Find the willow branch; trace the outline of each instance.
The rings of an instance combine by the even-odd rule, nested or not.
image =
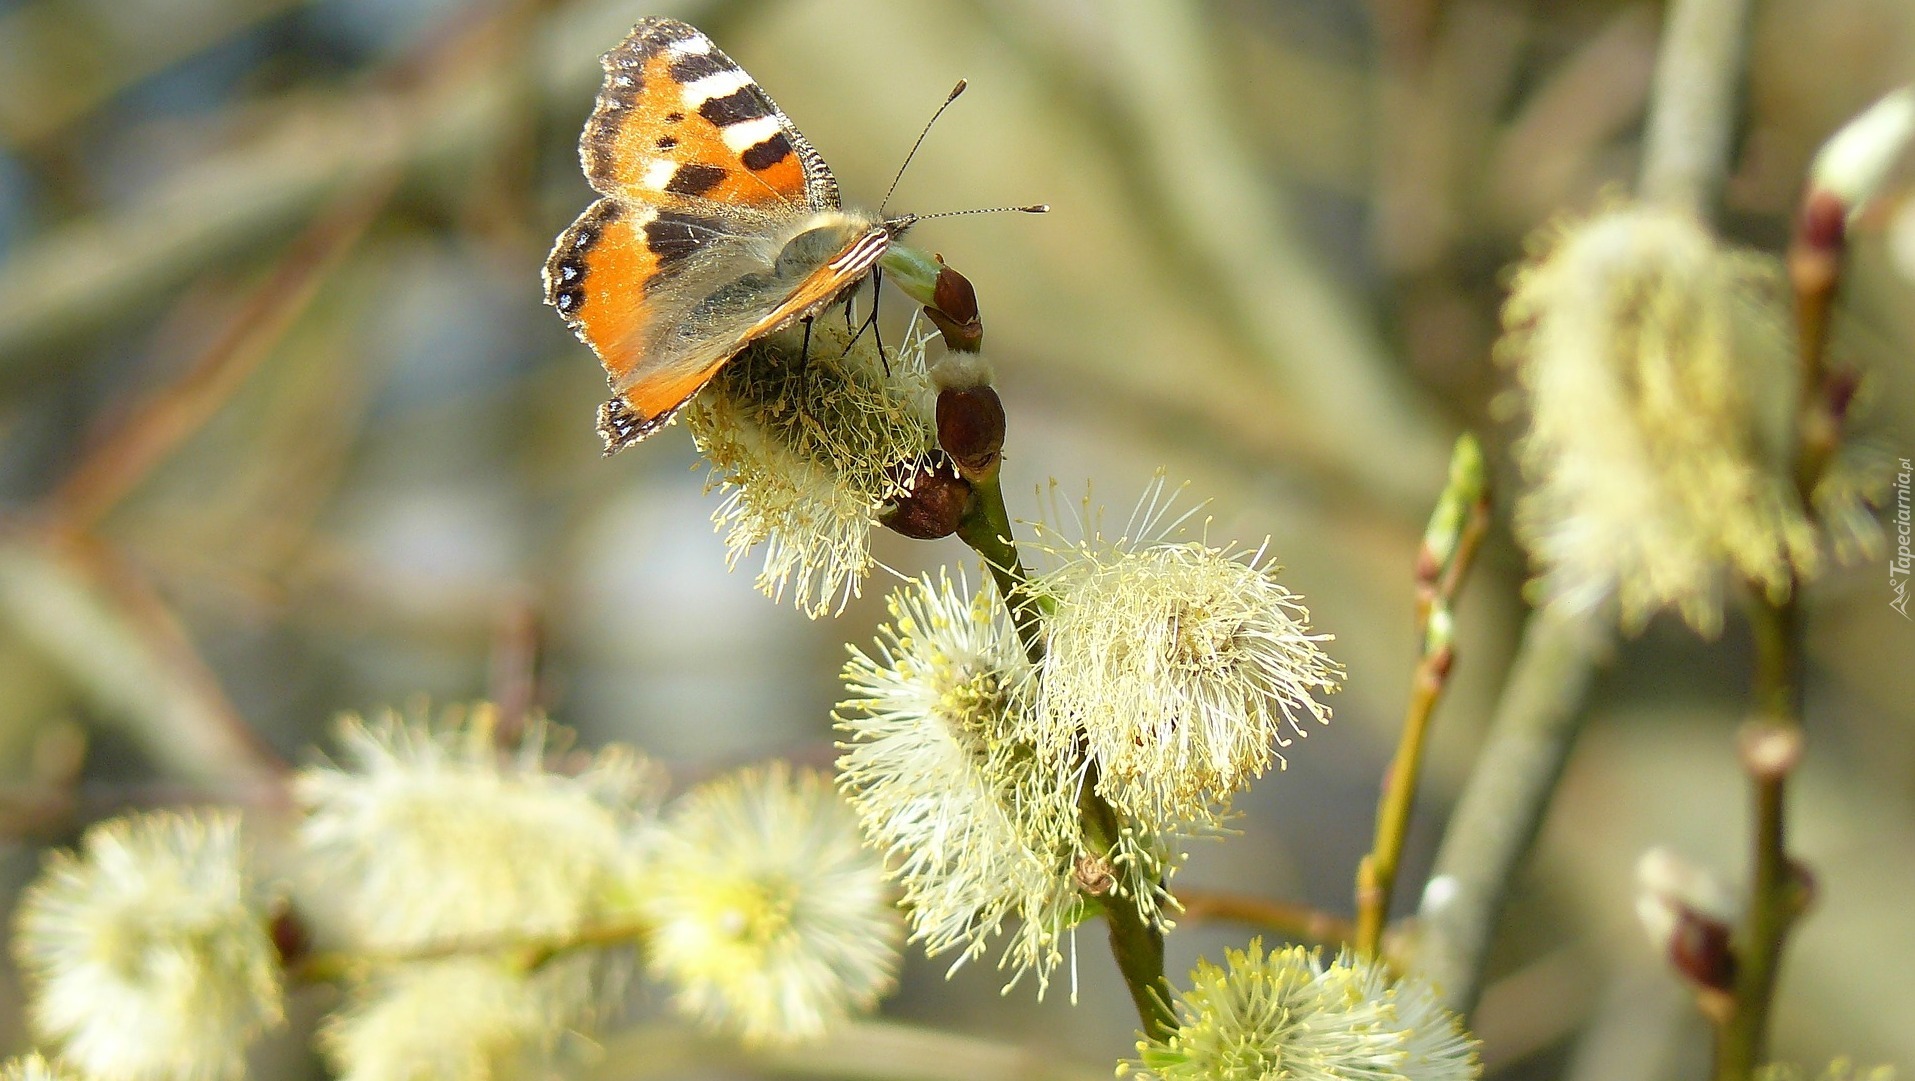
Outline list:
[[[1677,0],[1669,5],[1660,46],[1645,137],[1639,192],[1642,198],[1691,211],[1702,219],[1710,218],[1729,170],[1731,141],[1738,113],[1738,92],[1747,61],[1749,0]]]
[[[1580,725],[1581,707],[1609,634],[1606,614],[1575,620],[1540,610],[1530,616],[1483,751],[1447,828],[1419,910],[1424,934],[1417,967],[1437,985],[1449,1008],[1468,1013],[1479,997],[1490,940],[1515,872],[1535,837]],[[1738,85],[1745,63],[1749,0],[1673,0],[1664,25],[1638,191],[1642,198],[1708,216],[1726,176]]]
[[[1422,938],[1417,951],[1417,969],[1439,989],[1447,1007],[1462,1014],[1472,1010],[1480,992],[1488,949],[1518,865],[1531,847],[1580,725],[1583,700],[1592,681],[1600,638],[1591,622],[1568,620],[1541,609],[1531,615],[1490,726],[1488,738],[1447,828],[1419,909]]]

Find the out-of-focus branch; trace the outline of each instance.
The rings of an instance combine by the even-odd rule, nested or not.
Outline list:
[[[73,9],[84,6],[71,0],[33,0],[0,14],[0,39],[13,45],[0,69],[0,141],[19,149],[49,138],[90,115],[128,87],[308,0],[231,0],[225,3],[180,5],[164,19],[89,19]],[[107,41],[98,32],[102,22],[126,31]],[[129,31],[138,23],[137,41]]]
[[[51,497],[51,513],[65,529],[85,532],[220,408],[269,354],[371,223],[393,186],[391,174],[379,174],[348,190],[328,212],[321,215],[291,247],[268,278],[244,301],[226,328],[179,378],[156,391],[87,454]]]
[[[221,789],[241,788],[248,802],[256,789],[275,788],[285,765],[243,722],[160,599],[137,576],[102,547],[83,540],[14,527],[0,530],[0,617],[11,621],[19,635],[47,655],[107,720],[120,722],[153,759],[174,775]]]
[[[1594,674],[1601,636],[1592,622],[1569,621],[1541,610],[1531,615],[1490,726],[1488,738],[1446,830],[1419,909],[1421,934],[1414,965],[1438,990],[1448,1008],[1464,1014],[1473,1009],[1481,987],[1488,950],[1516,870],[1534,840],[1580,724],[1583,701]]]
[[[1657,63],[1646,130],[1638,194],[1644,199],[1690,210],[1703,220],[1711,217],[1730,167],[1730,144],[1738,113],[1738,91],[1747,61],[1749,0],[1678,0],[1668,7]]]
[[[737,1041],[700,1033],[686,1026],[657,1024],[633,1027],[606,1038],[602,1061],[617,1069],[597,1071],[594,1078],[673,1078],[728,1066],[734,1071],[768,1076],[829,1078],[844,1081],[973,1081],[979,1077],[1011,1081],[1109,1081],[1109,1064],[1093,1067],[1046,1058],[1029,1049],[975,1037],[887,1021],[851,1020],[836,1024],[818,1041],[787,1048],[742,1049]]]
[[[1085,40],[1074,28],[1058,27],[1059,11],[1001,0],[990,6],[1006,39],[1029,50],[1028,67],[1054,85],[1126,165],[1120,172],[1143,226],[1151,230],[1195,302],[1212,306],[1221,324],[1296,402],[1291,424],[1306,428],[1351,485],[1412,517],[1441,482],[1448,441],[1428,404],[1416,395],[1359,299],[1339,284],[1299,230],[1279,185],[1250,156],[1232,120],[1258,107],[1235,100],[1220,75],[1205,5],[1126,1],[1097,8],[1098,48],[1072,48]]]
[[[1445,833],[1420,909],[1422,932],[1416,967],[1435,984],[1451,1010],[1472,1011],[1480,991],[1489,945],[1515,872],[1534,840],[1580,725],[1583,700],[1610,633],[1607,612],[1572,621],[1539,610],[1531,615],[1481,753]],[[1726,176],[1737,93],[1747,48],[1748,0],[1675,0],[1668,9],[1658,61],[1639,187],[1642,198],[1708,215]]]

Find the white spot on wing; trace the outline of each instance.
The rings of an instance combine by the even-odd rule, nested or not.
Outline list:
[[[711,74],[683,86],[682,93],[684,102],[694,109],[709,100],[726,96],[752,83],[751,77],[742,70],[734,68]]]
[[[673,42],[668,46],[667,51],[674,57],[709,54],[713,47],[711,40],[700,34],[688,38]]]
[[[722,128],[722,136],[727,146],[735,152],[741,152],[764,141],[782,130],[777,118],[772,115],[759,118]]]
[[[641,181],[641,185],[652,190],[664,190],[677,171],[678,165],[669,159],[661,158],[651,161]]]

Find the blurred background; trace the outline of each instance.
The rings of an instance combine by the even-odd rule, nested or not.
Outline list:
[[[1207,505],[1212,540],[1270,541],[1349,674],[1335,715],[1242,801],[1241,837],[1199,846],[1178,885],[1252,892],[1345,911],[1413,663],[1411,561],[1455,432],[1481,431],[1509,492],[1503,374],[1489,360],[1504,273],[1533,227],[1631,184],[1662,11],[1658,3],[1527,0],[975,0],[752,0],[636,6],[629,0],[0,0],[0,891],[9,901],[49,847],[119,809],[218,800],[268,806],[283,763],[307,761],[340,711],[484,696],[549,711],[591,743],[629,740],[669,763],[681,785],[768,755],[828,766],[844,642],[867,642],[882,614],[883,572],[840,617],[814,622],[755,593],[749,563],[728,574],[699,463],[678,427],[608,461],[592,428],[603,373],[542,302],[538,271],[553,237],[590,199],[574,150],[608,50],[648,12],[693,20],[759,79],[830,162],[850,203],[874,204],[924,121],[960,75],[971,89],[933,131],[892,205],[921,212],[1044,200],[1054,212],[931,221],[913,234],[976,283],[1011,427],[1006,469],[1013,514],[1034,517],[1049,479],[1125,513],[1160,466]],[[1739,877],[1747,827],[1731,737],[1747,701],[1747,630],[1736,620],[1710,643],[1668,620],[1622,645],[1596,687],[1591,723],[1505,922],[1478,1027],[1493,1077],[1699,1077],[1707,1039],[1634,925],[1632,865],[1643,847],[1664,842]],[[1777,1054],[1817,1066],[1836,1053],[1915,1068],[1915,627],[1889,608],[1885,556],[1819,581],[1810,606],[1810,756],[1798,791],[1796,845],[1822,887],[1785,970]],[[1747,104],[1720,223],[1731,238],[1778,251],[1808,157],[1841,121],[1915,73],[1915,8],[1905,0],[1774,0],[1758,5]],[[1064,985],[1037,1007],[990,971],[911,959],[888,1015],[1006,1044],[1045,1076],[1098,1077],[1132,1047],[1134,1018],[1096,928],[1086,929],[1076,1008]],[[1861,436],[1893,457],[1915,452],[1915,199],[1891,199],[1862,226],[1839,352],[1869,374]],[[1457,682],[1441,713],[1399,902],[1407,910],[1480,736],[1522,620],[1523,559],[1499,527],[1464,597]],[[674,1054],[655,1025],[642,1043],[610,1041],[603,1076],[730,1077],[758,1070],[711,1047]],[[1188,924],[1170,936],[1171,975],[1248,937],[1244,927]],[[967,561],[962,547],[880,537],[879,557],[903,573]],[[297,1038],[266,1048],[260,1076],[318,1076]],[[17,990],[0,986],[0,1041],[25,1047]]]

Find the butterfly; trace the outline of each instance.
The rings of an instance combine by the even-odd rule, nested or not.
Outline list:
[[[624,41],[601,59],[606,77],[579,143],[584,173],[599,197],[559,236],[543,270],[546,299],[601,360],[614,396],[599,409],[598,428],[608,455],[639,442],[668,423],[726,362],[752,342],[819,313],[855,286],[884,258],[913,217],[890,219],[842,207],[837,182],[821,156],[749,75],[694,26],[655,16],[639,22]]]

